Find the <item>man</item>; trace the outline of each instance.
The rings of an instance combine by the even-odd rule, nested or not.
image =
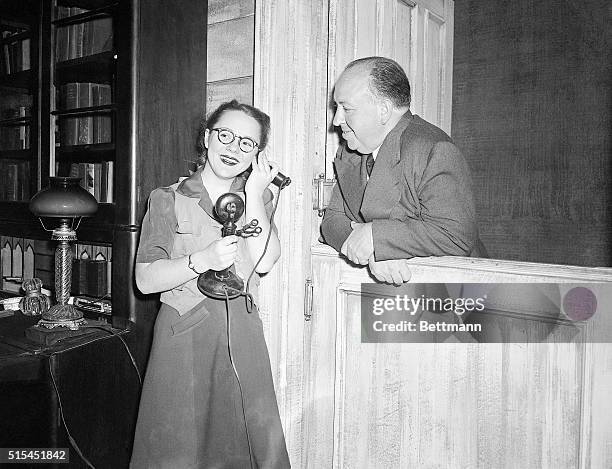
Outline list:
[[[368,265],[372,274],[380,281],[398,284],[409,280],[410,272],[405,260],[417,256],[436,256],[449,255],[481,257],[486,254],[478,238],[469,168],[462,154],[443,131],[410,112],[410,84],[403,69],[394,61],[383,57],[371,57],[351,61],[337,81],[334,92],[336,107],[333,124],[341,129],[344,142],[338,150],[335,163],[337,182],[321,225],[323,239],[355,264]]]

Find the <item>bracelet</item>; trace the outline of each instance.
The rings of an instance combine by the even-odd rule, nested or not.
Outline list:
[[[194,264],[193,263],[191,258],[192,254],[191,253],[188,257],[188,267],[194,272],[199,275],[202,273],[197,271]]]

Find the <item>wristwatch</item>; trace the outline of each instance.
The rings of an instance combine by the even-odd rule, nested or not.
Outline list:
[[[188,257],[188,267],[194,272],[199,275],[203,272],[198,272],[195,267],[195,266],[192,261],[191,256],[192,256],[191,253]]]

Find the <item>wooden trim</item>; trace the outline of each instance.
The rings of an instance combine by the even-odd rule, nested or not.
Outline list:
[[[568,281],[601,282],[612,282],[612,268],[598,268],[564,265],[548,264],[492,259],[444,256],[440,257],[412,258],[408,261],[414,274],[419,268],[425,268],[442,271],[453,271],[456,276],[464,274],[470,277],[480,274],[493,274],[490,281],[494,281],[495,275],[504,276],[517,276],[516,282],[521,276],[542,278],[541,281],[560,282]],[[312,246],[311,253],[326,257],[336,257],[340,259],[340,255],[332,247],[318,243]],[[352,267],[347,262],[344,270],[368,282],[372,281],[367,273],[367,269]]]

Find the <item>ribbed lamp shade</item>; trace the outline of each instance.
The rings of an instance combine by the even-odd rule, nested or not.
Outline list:
[[[88,192],[79,185],[80,178],[76,177],[50,177],[50,186],[40,191],[32,197],[29,203],[29,208],[32,213],[39,217],[54,217],[61,218],[88,217],[94,215],[97,210],[98,204],[94,196]]]

